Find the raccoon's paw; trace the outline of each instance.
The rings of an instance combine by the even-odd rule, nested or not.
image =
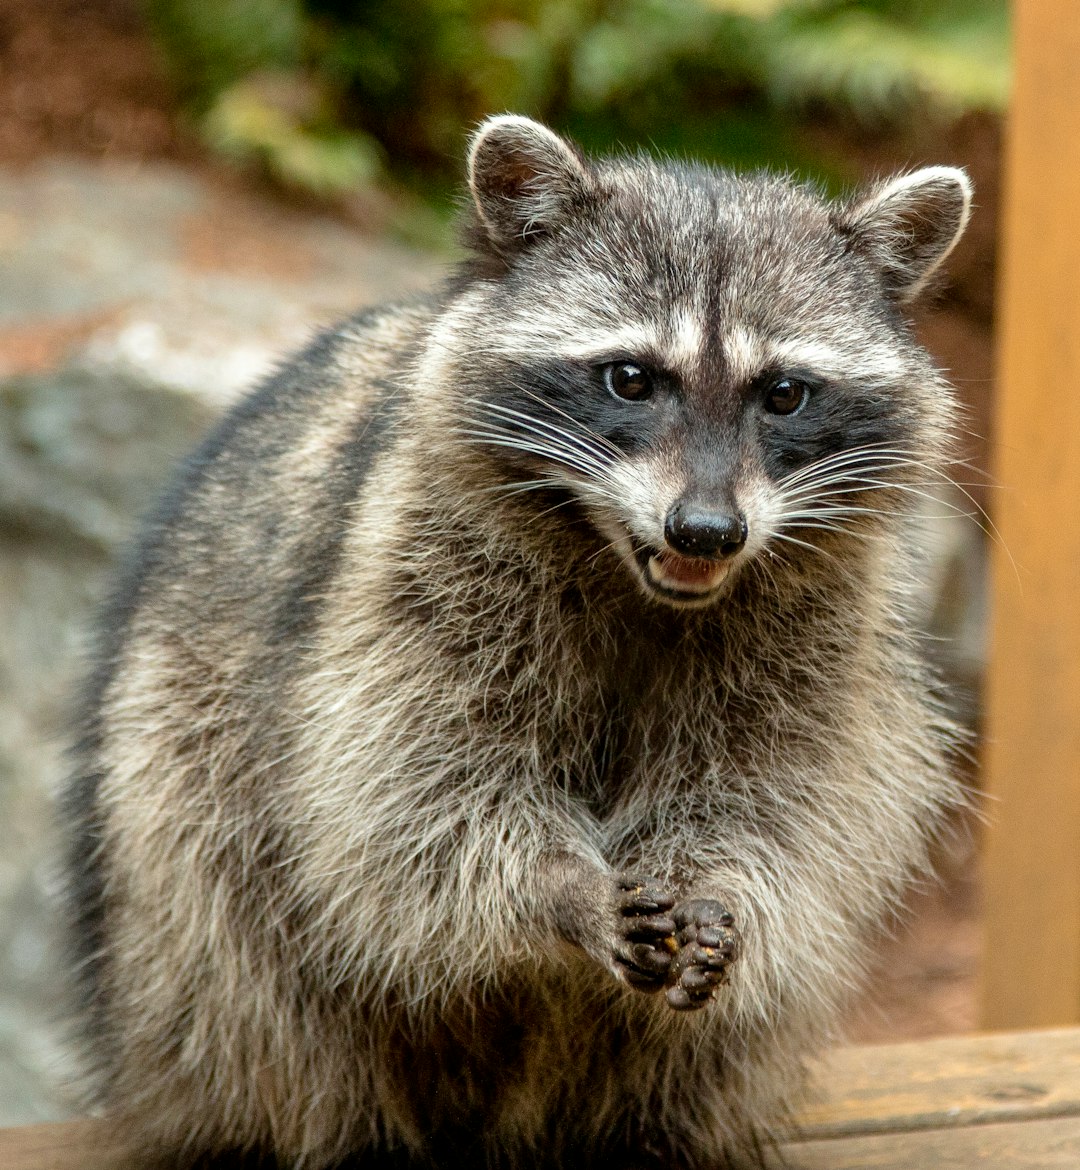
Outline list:
[[[624,877],[617,881],[615,902],[617,914],[616,937],[613,952],[615,969],[630,986],[645,993],[661,991],[669,981],[674,956],[678,948],[675,938],[676,922],[669,913],[676,900],[657,878],[646,877]]]
[[[730,965],[738,958],[739,940],[733,926],[733,916],[718,902],[706,898],[685,901],[673,910],[672,916],[677,928],[676,941],[678,949],[669,970],[666,995],[668,1004],[675,1010],[692,1011],[705,1007],[713,998],[717,989],[728,981]]]

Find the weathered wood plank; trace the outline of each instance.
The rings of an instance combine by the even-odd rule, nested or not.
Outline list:
[[[830,1139],[797,1144],[783,1149],[791,1170],[1076,1170],[1080,1163],[1080,1116],[946,1129],[927,1129],[897,1134]]]
[[[58,1124],[45,1124],[0,1130],[0,1169],[5,1170],[134,1170],[126,1160],[107,1147],[108,1129],[103,1123],[90,1121],[75,1121]]]
[[[782,1152],[792,1170],[1009,1170],[1075,1170],[1080,1163],[1080,1116],[946,1129],[927,1129],[895,1134],[821,1139],[787,1145]],[[94,1153],[94,1142],[100,1131],[94,1123],[79,1122],[0,1130],[0,1166],[5,1170],[137,1170],[131,1163]]]
[[[795,1165],[813,1170],[941,1170],[982,1167],[1004,1170],[1054,1170],[1058,1167],[1080,1168],[1080,1028],[1045,1032],[993,1034],[837,1050],[822,1061],[817,1072],[821,1099],[803,1114],[800,1138],[785,1150]],[[138,1170],[129,1159],[107,1149],[109,1130],[103,1123],[84,1121],[0,1131],[0,1170]]]
[[[981,1022],[985,1028],[1024,1028],[1080,1022],[1080,606],[1080,395],[1061,387],[1080,366],[1080,218],[1080,27],[1075,0],[1026,0],[1013,6],[1016,69],[1006,154],[1002,276],[999,304],[999,373],[996,402],[994,515],[1003,542],[994,551],[991,667],[988,674],[985,775],[990,799],[985,868],[986,937]]]
[[[821,1098],[803,1113],[802,1134],[815,1137],[951,1127],[1068,1115],[1080,1116],[1080,1029],[989,1034],[895,1044],[854,1047],[833,1051],[814,1073]]]

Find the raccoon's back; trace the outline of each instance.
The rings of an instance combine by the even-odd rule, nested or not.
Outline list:
[[[288,692],[349,521],[350,510],[378,456],[392,444],[394,420],[402,413],[401,373],[436,306],[434,300],[422,299],[361,313],[323,335],[229,412],[180,470],[145,525],[106,611],[95,667],[85,695],[73,772],[60,804],[67,845],[67,913],[94,1064],[102,1064],[101,1033],[107,1030],[105,953],[109,950],[106,891],[118,881],[109,862],[122,809],[136,800],[160,809],[156,824],[205,819],[199,801],[226,801],[249,816],[258,809],[241,777],[260,777],[269,761],[288,752]],[[229,792],[211,790],[213,774],[234,776]],[[214,769],[199,764],[232,756],[233,767]]]
[[[400,406],[403,367],[414,340],[430,318],[433,302],[418,300],[368,311],[321,335],[276,375],[235,406],[189,460],[150,521],[129,577],[113,608],[111,625],[121,629],[141,609],[153,606],[155,620],[183,626],[187,614],[193,619],[186,631],[192,638],[227,623],[231,643],[240,635],[273,648],[301,637],[321,584],[333,573],[334,559],[353,504],[375,459],[392,442],[392,426]]]

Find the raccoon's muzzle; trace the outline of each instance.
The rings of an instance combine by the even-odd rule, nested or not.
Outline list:
[[[711,508],[683,498],[673,505],[664,520],[664,547],[646,546],[636,551],[636,559],[644,581],[651,591],[671,603],[697,605],[713,600],[729,575],[733,560],[744,548],[748,535],[748,527],[745,517],[733,508]]]
[[[732,510],[712,510],[689,501],[680,500],[670,510],[665,518],[664,539],[672,550],[684,557],[708,560],[723,560],[733,557],[744,547],[748,534],[748,526],[744,516]]]

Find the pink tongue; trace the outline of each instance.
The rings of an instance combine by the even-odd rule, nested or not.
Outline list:
[[[697,585],[710,583],[718,576],[719,567],[716,562],[700,559],[687,558],[664,550],[655,558],[660,562],[665,577],[689,585]]]

